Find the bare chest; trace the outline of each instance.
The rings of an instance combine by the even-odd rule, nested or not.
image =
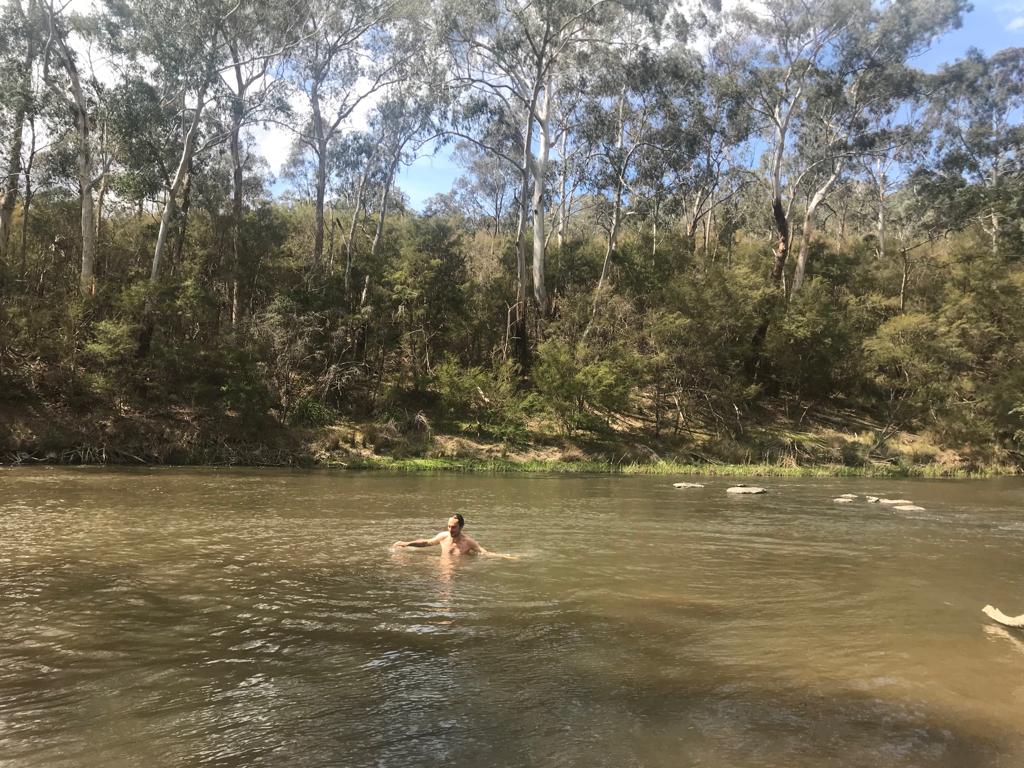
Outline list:
[[[449,537],[442,542],[441,546],[443,554],[450,555],[462,555],[471,553],[471,544],[463,538],[457,539],[453,539]]]

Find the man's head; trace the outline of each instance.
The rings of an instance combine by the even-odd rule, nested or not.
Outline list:
[[[460,514],[456,513],[449,518],[447,526],[450,535],[454,538],[460,534],[465,522],[463,516]]]

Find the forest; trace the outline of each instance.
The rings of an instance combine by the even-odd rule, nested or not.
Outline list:
[[[656,0],[179,0],[111,0],[89,7],[46,0],[4,0],[0,40],[0,462],[350,464],[405,458],[598,460],[617,466],[673,462],[1019,473],[1024,465],[1024,49],[969,53],[928,72],[914,63],[971,12],[965,0],[765,0],[747,5]],[[417,211],[397,184],[403,168],[430,154],[454,158],[462,174]],[[273,170],[257,146],[269,130],[289,157]]]

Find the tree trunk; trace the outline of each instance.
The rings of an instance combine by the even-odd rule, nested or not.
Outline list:
[[[94,272],[96,245],[94,211],[92,193],[92,159],[90,143],[91,128],[88,110],[88,103],[82,88],[78,70],[66,39],[66,31],[58,27],[52,8],[48,13],[49,36],[56,44],[61,64],[69,79],[76,130],[78,135],[78,151],[77,172],[80,191],[82,247],[81,255],[80,291],[83,296],[92,294],[94,290]]]
[[[194,177],[193,170],[190,168],[181,192],[181,204],[179,208],[180,213],[174,250],[171,262],[172,275],[175,268],[182,263],[182,256],[186,240],[191,196],[191,188]]]
[[[558,221],[556,242],[559,253],[563,252],[568,213],[566,198],[568,167],[566,156],[568,130],[563,129],[561,138],[560,157],[561,161],[559,199]]]
[[[344,276],[344,285],[346,297],[349,295],[354,256],[354,243],[359,216],[362,209],[366,182],[370,172],[370,167],[375,155],[371,155],[361,175],[355,198],[355,202],[346,243],[346,262]]]
[[[878,257],[884,260],[886,253],[886,224],[886,176],[885,172],[880,170],[879,174],[878,201],[877,231],[878,237]]]
[[[901,249],[902,275],[899,296],[899,308],[901,314],[905,312],[906,302],[906,297],[909,280],[910,268],[910,259],[908,249]]]
[[[21,230],[19,248],[20,273],[23,279],[27,279],[27,263],[26,248],[31,206],[35,192],[32,187],[32,170],[36,153],[36,137],[34,116],[29,116],[30,138],[31,136],[27,161],[22,169],[25,182],[22,209]]]
[[[323,256],[325,221],[325,212],[327,165],[327,140],[319,140],[317,154],[316,188],[315,205],[314,240],[312,262],[315,269],[320,266]]]
[[[524,134],[522,165],[519,169],[520,173],[519,210],[518,214],[516,243],[517,265],[516,300],[514,315],[514,323],[517,358],[524,372],[528,367],[529,355],[526,294],[527,288],[526,228],[529,217],[529,194],[530,172],[532,160],[533,112],[532,105],[531,110],[527,113]],[[538,93],[535,88],[533,99],[535,104]]]
[[[15,97],[16,104],[13,122],[11,128],[11,139],[9,147],[8,170],[3,188],[3,196],[0,205],[0,262],[4,259],[8,253],[13,214],[18,194],[21,171],[21,159],[24,125],[31,96],[31,74],[34,58],[34,36],[30,35],[20,90]],[[13,4],[20,8],[20,3]]]
[[[789,224],[781,198],[777,196],[773,200],[772,205],[773,217],[776,228],[777,238],[774,254],[771,276],[773,281],[778,284],[782,284],[785,265],[788,256],[790,240]]]
[[[784,271],[790,245],[790,230],[788,216],[782,200],[782,169],[790,111],[783,115],[781,110],[777,107],[774,115],[775,125],[775,139],[771,165],[772,213],[777,235],[771,274],[772,281],[784,288]]]
[[[388,203],[395,173],[400,160],[402,148],[397,148],[388,168],[381,197],[379,214],[374,236],[371,246],[370,254],[372,259],[377,255],[383,232]]]
[[[13,121],[11,125],[11,139],[9,147],[8,172],[6,176],[0,203],[0,264],[8,254],[13,214],[16,203],[22,166],[21,161],[23,134],[26,117],[32,101],[32,73],[36,52],[35,45],[36,37],[29,29],[20,1],[9,3],[26,36],[26,48],[21,80],[18,91],[14,96],[15,108]]]
[[[108,186],[108,174],[106,169],[101,174],[96,199],[95,214],[96,220],[95,225],[96,239],[98,243],[102,235],[103,212],[104,204]],[[107,270],[107,263],[110,259],[104,259],[104,263],[102,272],[105,274]],[[99,275],[102,279],[103,274]]]
[[[312,120],[313,138],[317,160],[314,235],[314,241],[312,257],[312,264],[315,269],[319,268],[323,254],[324,228],[325,224],[324,211],[326,193],[327,161],[328,144],[324,129],[324,122],[321,109],[318,79],[311,84],[310,101],[312,112]]]
[[[791,297],[799,291],[803,283],[809,256],[809,246],[814,227],[814,219],[816,211],[841,173],[843,164],[838,162],[832,174],[816,191],[808,205],[804,217],[799,253],[793,279],[791,291]]]
[[[550,148],[550,114],[552,98],[552,87],[549,80],[544,86],[544,95],[542,108],[538,112],[539,131],[538,150],[533,169],[533,188],[532,205],[533,229],[533,269],[534,295],[540,315],[546,315],[548,310],[548,300],[545,282],[545,236],[544,205],[545,179]]]
[[[186,134],[180,160],[170,187],[167,191],[167,201],[161,216],[159,232],[152,262],[150,278],[151,284],[157,284],[161,264],[170,232],[176,205],[176,199],[183,187],[190,170],[198,132],[205,103],[205,95],[209,80],[200,89],[192,121]]]
[[[611,220],[606,243],[606,249],[601,272],[593,297],[591,317],[581,337],[585,340],[589,334],[596,316],[599,299],[607,274],[610,261],[617,249],[617,239],[621,218],[622,201],[626,171],[625,167],[619,167],[617,171],[616,191]],[[618,107],[619,120],[616,146],[620,156],[624,143],[624,124],[625,90],[621,91]]]
[[[239,65],[236,60],[235,66],[236,84],[239,90],[237,95],[232,100],[232,117],[230,143],[230,149],[232,161],[232,201],[230,278],[231,286],[231,313],[230,320],[232,328],[236,328],[239,322],[243,304],[241,296],[241,238],[243,218],[243,186],[244,180],[240,136],[244,112],[244,101],[245,85]]]

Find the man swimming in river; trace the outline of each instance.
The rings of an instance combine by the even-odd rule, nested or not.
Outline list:
[[[434,538],[395,542],[394,547],[424,547],[440,545],[442,555],[460,555],[481,554],[488,555],[492,553],[482,547],[473,539],[462,532],[465,522],[462,514],[455,514],[448,520],[447,531],[438,533]]]

